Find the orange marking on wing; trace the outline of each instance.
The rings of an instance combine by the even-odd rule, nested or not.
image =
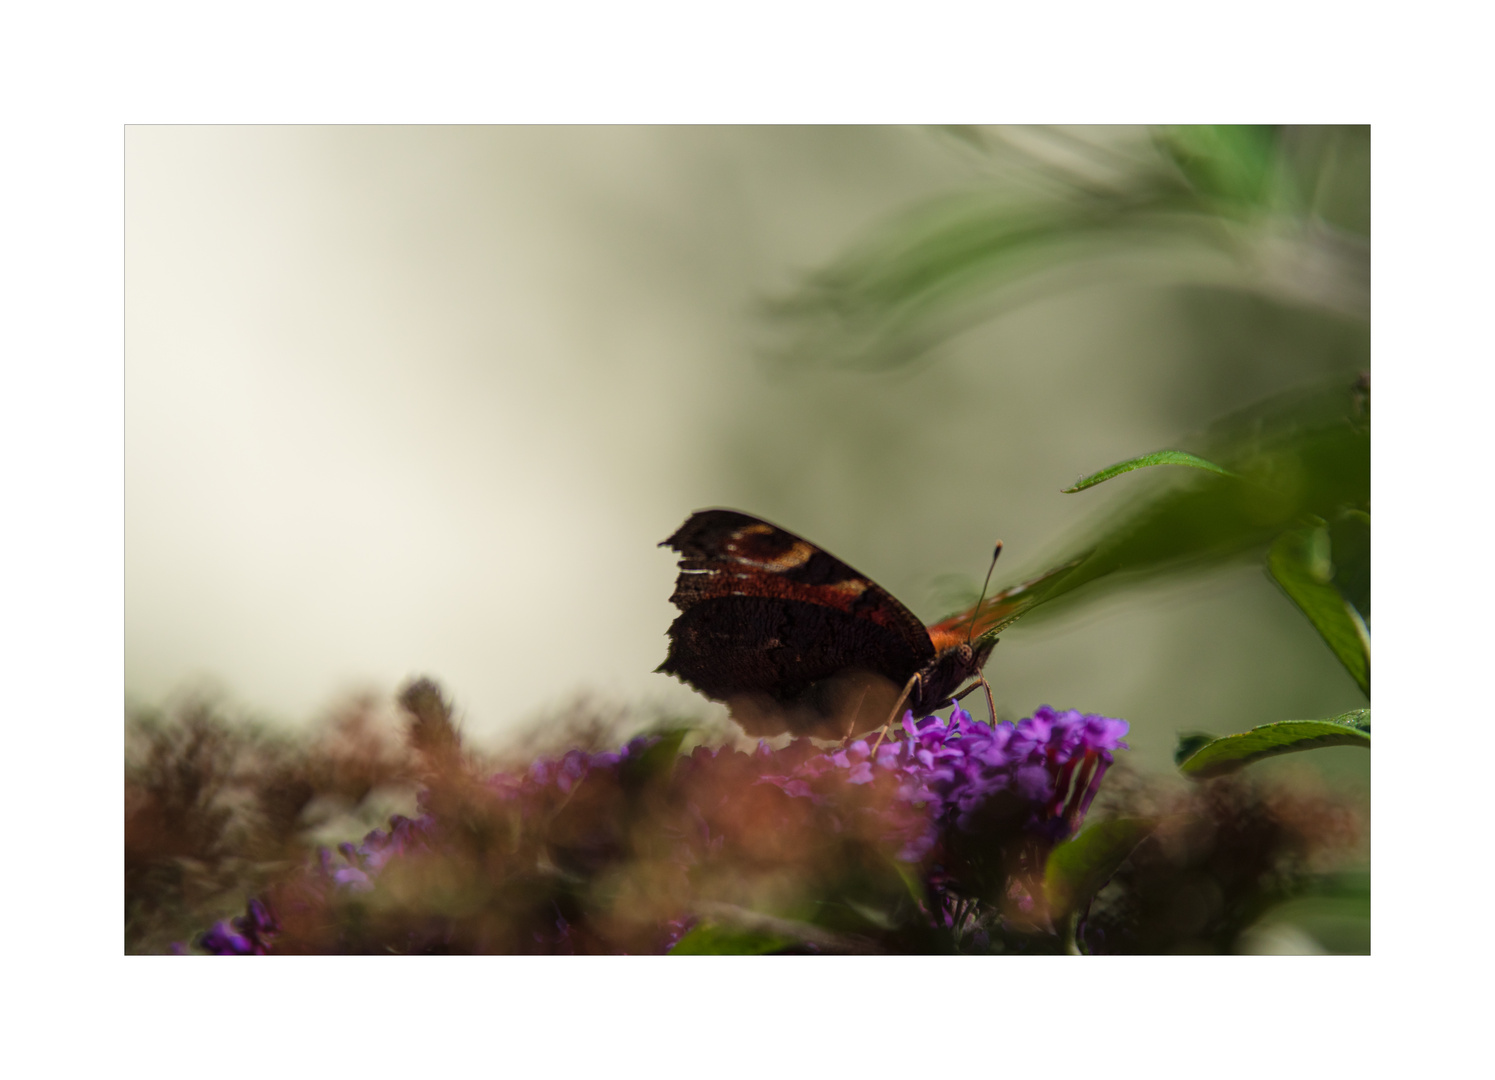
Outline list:
[[[957,646],[967,641],[968,635],[964,619],[960,619],[957,626],[946,626],[944,622],[927,628],[933,645],[937,653],[942,652],[951,647]],[[946,620],[951,623],[957,620]]]
[[[1076,559],[1039,576],[1006,589],[987,599],[978,606],[926,627],[937,651],[977,637],[1014,618],[1042,598],[1034,587],[1074,568],[1082,560]]]

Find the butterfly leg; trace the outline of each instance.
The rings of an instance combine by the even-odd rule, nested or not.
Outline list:
[[[982,674],[977,673],[977,682],[973,683],[958,694],[954,695],[940,706],[957,703],[972,693],[979,687],[985,690],[988,703],[992,726],[996,725],[996,720],[993,697],[989,684]]]
[[[915,686],[922,686],[922,679],[921,674],[916,672],[907,682],[895,704],[886,722],[878,731],[876,740],[872,743],[871,751],[875,752],[891,728],[894,721],[913,690]]]
[[[854,706],[847,711],[847,724],[846,733],[843,737],[843,745],[848,744],[854,736],[856,720],[860,713],[862,704],[870,687],[864,684]]]
[[[989,684],[982,674],[978,674],[980,684],[983,688],[988,702],[990,722],[991,726],[995,727],[997,723],[993,696]]]

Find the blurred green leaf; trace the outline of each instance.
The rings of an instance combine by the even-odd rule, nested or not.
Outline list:
[[[1030,129],[1039,142],[1058,138],[1084,159],[1107,163],[1097,171],[1067,169],[1041,156],[1027,160],[1048,195],[1035,196],[1024,185],[1001,183],[938,198],[880,225],[827,266],[806,276],[792,293],[763,303],[762,312],[790,336],[780,355],[800,362],[884,369],[909,363],[991,315],[1014,297],[1014,286],[1040,284],[1053,270],[1103,266],[1106,256],[1146,256],[1147,265],[1187,267],[1192,281],[1200,252],[1223,254],[1235,261],[1240,275],[1211,283],[1244,289],[1293,303],[1368,319],[1368,245],[1331,227],[1313,213],[1299,190],[1313,192],[1333,160],[1320,154],[1307,175],[1298,175],[1284,150],[1284,133],[1276,127],[1224,126],[1162,128],[1151,139],[1116,147],[1052,129]],[[941,129],[980,149],[992,141],[979,129]]]
[[[778,951],[792,946],[809,945],[822,952],[837,953],[865,953],[882,951],[872,940],[857,933],[841,932],[817,923],[771,915],[729,903],[702,901],[695,908],[702,921],[681,939],[671,953],[731,953],[752,954]],[[852,915],[859,926],[866,926],[868,921],[863,913],[853,912],[842,903],[819,903],[814,905],[823,915],[826,908],[838,908]]]
[[[790,356],[877,369],[903,365],[944,340],[988,317],[994,291],[1046,269],[1108,250],[1129,251],[1168,239],[1210,240],[1191,215],[1173,213],[1172,198],[1149,187],[1141,191],[1082,197],[1042,204],[1019,202],[997,191],[976,191],[936,200],[886,224],[828,266],[807,276],[793,294],[763,303],[763,313],[796,334]]]
[[[1311,622],[1366,695],[1370,694],[1370,644],[1369,633],[1354,606],[1332,585],[1333,567],[1330,558],[1330,534],[1326,527],[1289,530],[1269,548],[1267,567],[1272,578]]]
[[[1309,942],[1322,952],[1341,955],[1369,955],[1371,942],[1371,884],[1369,871],[1325,875],[1304,882],[1288,897],[1266,909],[1259,919],[1237,939],[1237,950],[1243,951],[1271,952],[1273,944],[1284,940],[1281,928],[1288,927],[1307,935]]]
[[[633,787],[642,786],[657,779],[667,780],[679,756],[680,747],[690,729],[684,728],[670,728],[657,733],[660,739],[642,753],[623,762],[620,771],[620,778],[626,784]]]
[[[917,905],[926,903],[926,898],[923,878],[908,864],[898,859],[889,858],[887,862],[900,882],[908,899]]]
[[[1177,450],[1159,450],[1108,467],[1082,479],[1070,488],[1061,489],[1061,493],[1075,493],[1092,487],[1121,474],[1138,469],[1158,465],[1180,465],[1214,472],[1224,476],[1235,476],[1230,471],[1185,451]]]
[[[1146,818],[1121,818],[1092,824],[1075,837],[1058,845],[1051,852],[1045,865],[1045,890],[1052,918],[1057,923],[1079,909],[1104,886],[1134,849],[1156,828],[1157,821]]]
[[[1340,384],[1281,395],[1224,418],[1196,439],[1192,452],[1242,478],[1238,480],[1196,469],[1157,478],[1162,482],[1152,496],[1129,496],[1089,527],[1089,540],[1043,575],[1000,590],[983,605],[977,619],[978,633],[995,635],[1032,611],[1106,578],[1119,583],[1262,552],[1284,532],[1311,518],[1337,519],[1345,509],[1369,506],[1370,476],[1370,429],[1358,388]]]
[[[1333,584],[1355,608],[1368,627],[1370,622],[1370,572],[1371,554],[1370,515],[1362,510],[1347,509],[1329,525],[1331,558],[1333,565]]]
[[[776,952],[793,943],[791,939],[755,930],[705,923],[696,926],[686,933],[670,951],[670,955],[760,955]]]
[[[1356,710],[1330,719],[1281,721],[1213,740],[1193,750],[1179,764],[1180,772],[1193,779],[1203,780],[1226,774],[1264,758],[1327,746],[1355,746],[1370,747],[1370,710]]]
[[[1198,125],[1167,128],[1158,136],[1158,144],[1178,166],[1198,193],[1224,207],[1259,208],[1272,202],[1280,176],[1278,167],[1281,131],[1278,127],[1258,125]]]

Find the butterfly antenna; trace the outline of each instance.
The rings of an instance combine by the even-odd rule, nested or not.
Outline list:
[[[974,629],[979,613],[980,606],[984,601],[987,589],[998,558],[1003,551],[1003,543],[999,539],[995,545],[994,552],[982,590],[976,606],[972,610],[968,631],[968,646],[974,637]]]

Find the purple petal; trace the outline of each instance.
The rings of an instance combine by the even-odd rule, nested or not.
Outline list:
[[[1016,770],[1013,776],[1013,784],[1015,789],[1023,798],[1037,802],[1049,797],[1052,785],[1048,770],[1041,765],[1029,765]]]

